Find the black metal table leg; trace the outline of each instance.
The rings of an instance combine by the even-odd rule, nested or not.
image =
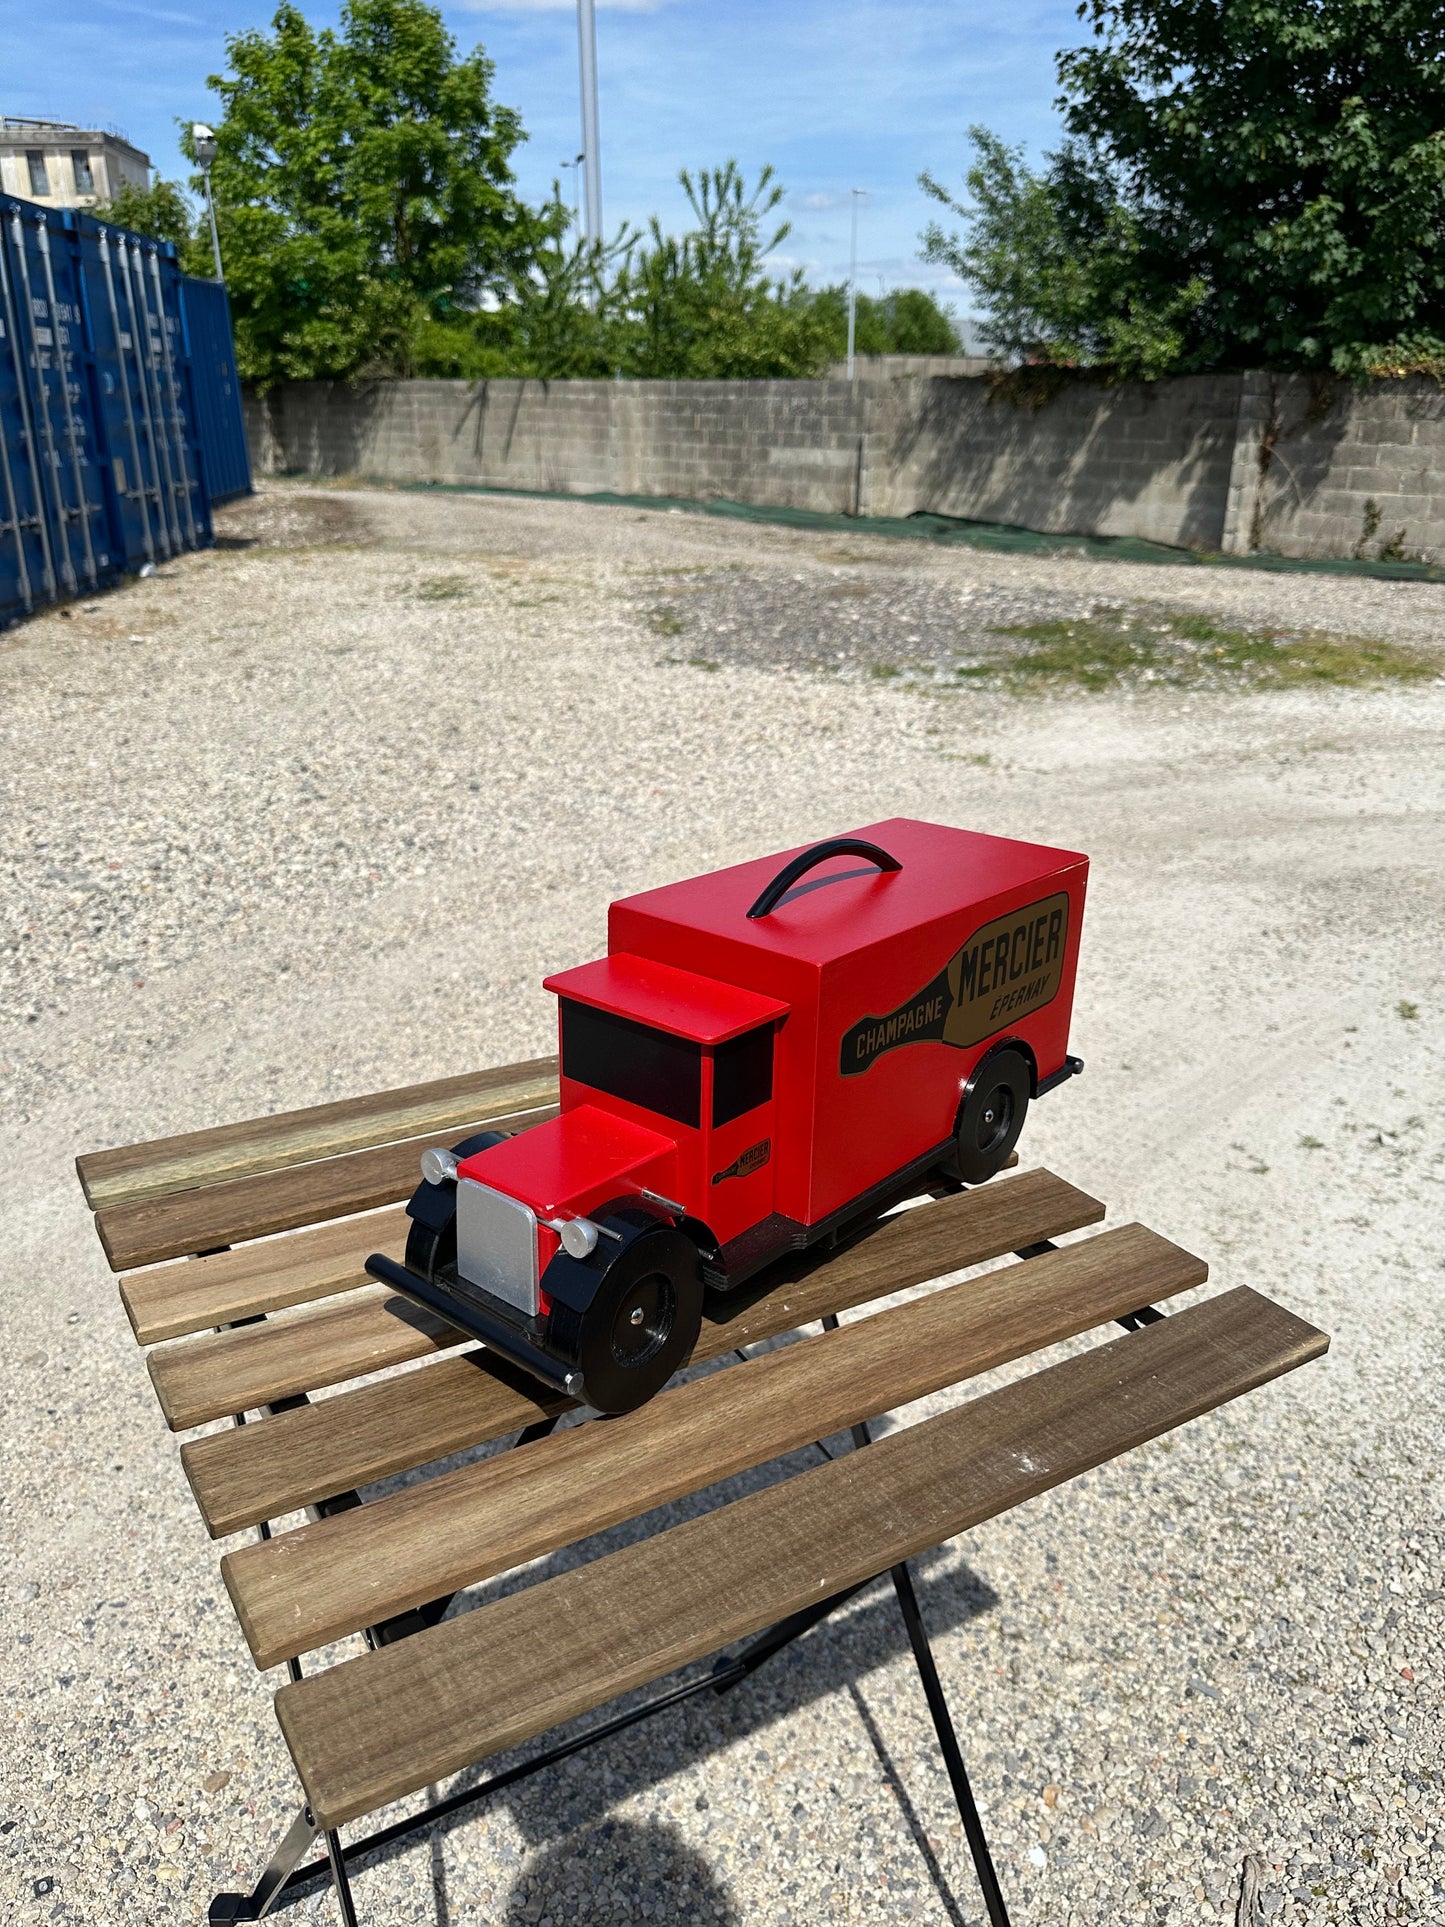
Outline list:
[[[950,1778],[992,1927],[1010,1927],[1008,1914],[934,1660],[906,1562],[893,1568],[891,1574],[944,1761]]]
[[[326,1830],[324,1837],[335,1892],[344,1927],[358,1927],[357,1917],[346,1871],[344,1858],[338,1831]]]
[[[891,1575],[940,1748],[949,1776],[992,1927],[1010,1927],[1009,1918],[935,1663],[906,1561],[891,1569]],[[859,1450],[872,1442],[866,1421],[851,1427],[854,1448]],[[1029,1257],[1054,1246],[1040,1244],[1016,1255]],[[822,1321],[826,1330],[837,1330],[838,1319],[831,1314]]]

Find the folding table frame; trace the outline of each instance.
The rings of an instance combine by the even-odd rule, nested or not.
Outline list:
[[[211,1535],[260,1534],[222,1559],[225,1581],[257,1665],[289,1668],[276,1708],[307,1800],[251,1894],[217,1894],[211,1922],[258,1921],[312,1880],[330,1875],[344,1922],[355,1923],[350,1865],[690,1697],[729,1690],[885,1573],[891,1578],[992,1927],[1009,1919],[907,1565],[913,1555],[1319,1355],[1328,1339],[1256,1293],[1228,1291],[1164,1320],[1154,1305],[1204,1282],[1204,1264],[1138,1224],[1059,1244],[1102,1220],[1105,1207],[1046,1171],[1021,1171],[974,1191],[937,1192],[858,1228],[846,1244],[775,1269],[754,1289],[713,1307],[690,1363],[725,1368],[687,1376],[635,1414],[555,1430],[572,1403],[466,1344],[463,1335],[364,1278],[365,1255],[402,1246],[406,1220],[392,1207],[411,1190],[421,1148],[483,1129],[522,1129],[556,1113],[556,1061],[547,1060],[80,1158],[78,1170],[166,1418],[177,1431],[229,1416],[233,1427],[189,1439],[181,1459]],[[463,1614],[443,1618],[457,1592],[811,1445],[822,1464]],[[682,1681],[344,1848],[340,1826],[681,1671]],[[1127,1333],[875,1442],[869,1419],[1110,1323]],[[516,1433],[514,1447],[363,1502],[358,1490]],[[1010,1255],[1015,1262],[846,1322],[839,1315]],[[300,1656],[353,1633],[365,1643],[359,1656],[303,1676]],[[824,1442],[848,1429],[856,1449],[835,1457]]]

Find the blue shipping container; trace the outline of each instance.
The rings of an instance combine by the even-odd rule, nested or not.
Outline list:
[[[206,492],[212,505],[252,492],[252,482],[242,410],[240,381],[236,371],[231,315],[224,282],[189,276],[181,276],[181,314],[195,406],[195,424],[201,451]]]
[[[44,603],[92,591],[148,564],[211,543],[211,500],[250,488],[224,288],[181,276],[173,248],[92,218],[0,195],[0,625]]]

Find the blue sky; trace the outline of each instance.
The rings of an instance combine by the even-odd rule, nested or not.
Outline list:
[[[918,236],[930,210],[915,181],[924,166],[956,184],[962,174],[965,127],[979,119],[1035,155],[1055,137],[1053,53],[1083,38],[1072,0],[794,0],[598,0],[604,211],[609,232],[620,218],[681,221],[684,211],[677,170],[737,157],[750,174],[770,160],[785,184],[794,231],[782,251],[818,284],[847,276],[849,189],[869,190],[860,215],[860,287],[930,285],[967,313],[968,298],[945,273],[917,261]],[[267,23],[275,6],[241,0],[84,0],[80,10],[0,0],[0,111],[119,126],[169,176],[182,172],[173,123],[212,111],[205,76],[223,66],[226,33]],[[482,43],[496,62],[496,96],[519,110],[530,137],[515,163],[524,192],[539,196],[579,143],[575,0],[469,0],[442,9],[461,47]],[[312,22],[334,21],[338,9],[322,0],[301,0]]]

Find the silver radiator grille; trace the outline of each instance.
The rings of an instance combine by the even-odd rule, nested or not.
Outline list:
[[[537,1220],[532,1210],[521,1202],[474,1180],[463,1178],[457,1184],[458,1276],[490,1293],[525,1314],[535,1316],[539,1307]]]

